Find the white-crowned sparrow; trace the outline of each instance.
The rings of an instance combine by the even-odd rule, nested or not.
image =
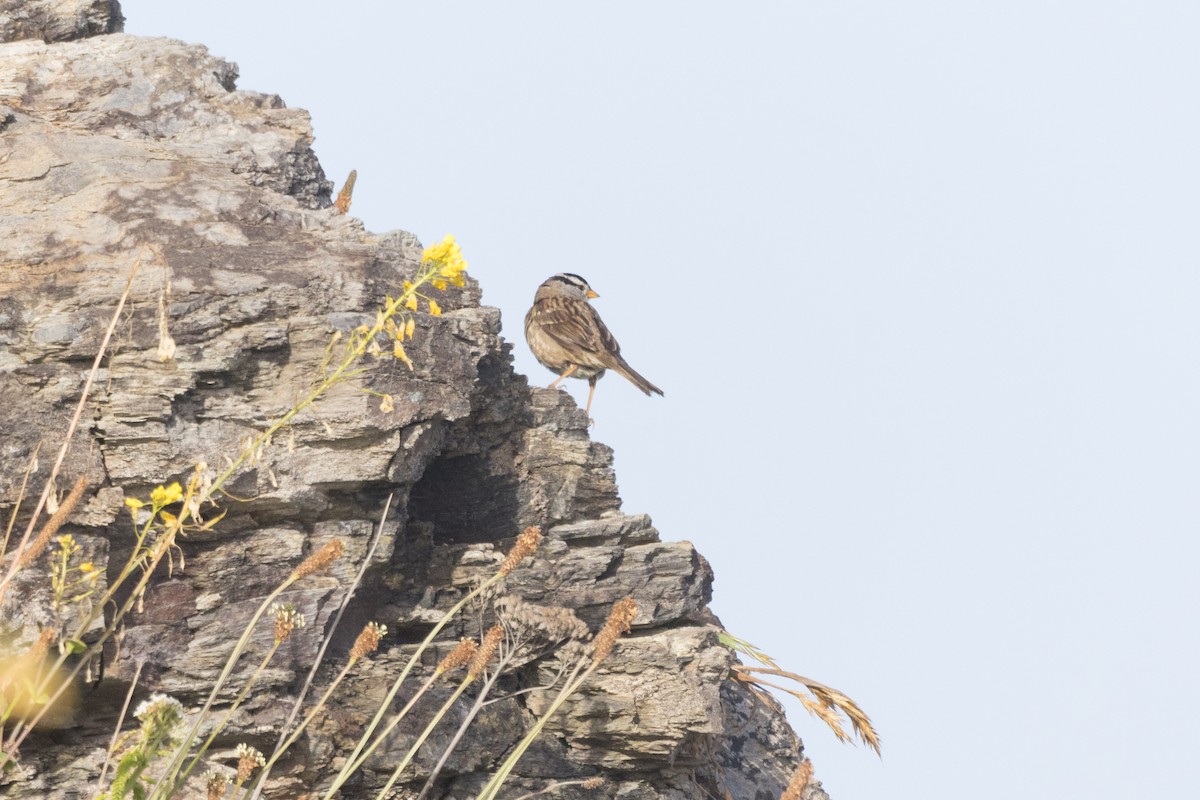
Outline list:
[[[580,275],[562,272],[551,277],[539,286],[532,306],[525,318],[525,333],[530,349],[541,364],[557,374],[558,378],[549,385],[552,389],[565,377],[587,378],[590,388],[585,414],[589,414],[597,380],[609,369],[621,374],[647,395],[664,393],[630,367],[620,353],[620,346],[588,301],[599,296]]]

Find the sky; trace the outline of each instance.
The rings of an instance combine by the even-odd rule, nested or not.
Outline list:
[[[128,32],[197,42],[241,66],[240,88],[277,94],[312,113],[316,153],[333,181],[359,170],[352,211],[372,230],[409,229],[429,244],[453,232],[515,346],[516,368],[537,383],[553,379],[529,354],[519,327],[538,283],[560,270],[583,274],[601,296],[595,303],[631,364],[666,392],[649,399],[611,372],[596,389],[594,438],[613,446],[625,511],[651,514],[665,540],[692,540],[716,570],[714,608],[729,630],[771,654],[785,667],[845,691],[871,715],[883,738],[883,756],[841,744],[794,703],[787,712],[834,799],[1193,798],[1199,781],[1200,565],[1200,373],[1197,368],[1200,286],[1200,3],[1053,0],[862,2],[369,3],[123,0]],[[582,405],[587,382],[569,388]]]

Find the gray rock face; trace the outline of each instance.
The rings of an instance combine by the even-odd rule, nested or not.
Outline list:
[[[118,0],[0,0],[0,28],[4,33],[4,41],[22,39],[40,39],[48,43],[72,40],[105,33],[122,31],[124,21]]]
[[[503,591],[542,606],[567,607],[595,631],[616,599],[631,595],[640,607],[633,633],[559,715],[519,766],[512,785],[531,792],[554,781],[604,775],[607,789],[561,797],[776,799],[800,757],[800,744],[777,709],[765,706],[728,677],[731,658],[707,609],[713,572],[690,544],[663,542],[646,516],[621,514],[609,448],[590,440],[584,416],[566,394],[532,387],[512,371],[497,309],[480,306],[478,285],[439,294],[444,316],[419,315],[409,350],[415,371],[389,358],[374,360],[358,384],[342,384],[297,419],[229,487],[228,516],[210,533],[183,541],[184,566],[159,574],[85,693],[87,712],[63,729],[33,735],[22,749],[20,769],[3,779],[8,798],[90,797],[135,664],[144,665],[136,698],[164,690],[192,707],[203,701],[237,636],[262,598],[306,556],[334,537],[345,541],[348,555],[326,575],[308,579],[286,594],[310,622],[289,642],[216,745],[222,755],[242,740],[268,751],[369,543],[388,494],[396,498],[365,580],[353,598],[314,691],[327,686],[362,622],[376,618],[392,628],[379,653],[338,690],[332,709],[276,769],[266,797],[309,797],[351,746],[409,652],[443,613],[494,569],[523,526],[542,525],[547,535],[536,557],[509,577]],[[416,271],[422,246],[408,233],[374,234],[328,209],[330,188],[311,150],[309,117],[273,96],[235,90],[236,67],[180,42],[111,33],[64,45],[53,42],[121,29],[117,2],[3,2],[0,16],[0,224],[0,518],[7,519],[29,460],[39,451],[33,486],[44,481],[134,259],[142,258],[127,306],[58,483],[64,489],[84,474],[92,488],[67,527],[102,571],[124,563],[132,543],[124,498],[188,476],[197,461],[217,465],[309,391],[333,332],[371,321],[383,299]],[[441,775],[437,798],[471,798],[550,698],[534,691],[488,705]],[[28,644],[48,617],[45,570],[26,569],[0,612],[0,624],[15,647]],[[372,796],[427,719],[418,713],[342,792],[347,797]],[[505,693],[537,685],[554,671],[551,659],[525,662],[500,681]],[[456,619],[437,651],[493,622],[485,606]],[[403,783],[419,789],[441,751],[436,735]],[[162,308],[175,358],[160,361]],[[390,413],[360,385],[395,398]]]

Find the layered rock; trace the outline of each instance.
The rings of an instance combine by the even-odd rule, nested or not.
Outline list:
[[[356,738],[416,641],[472,586],[492,574],[519,529],[540,524],[547,538],[535,558],[508,578],[503,591],[538,605],[570,608],[594,630],[617,598],[632,596],[640,609],[631,634],[521,761],[512,784],[534,790],[556,781],[602,774],[609,782],[600,795],[625,798],[777,798],[799,758],[799,743],[780,715],[728,678],[732,654],[717,642],[718,628],[707,609],[713,573],[691,544],[663,542],[646,516],[622,514],[608,448],[590,440],[584,416],[566,394],[532,387],[513,372],[497,309],[480,306],[476,283],[439,295],[444,315],[419,314],[409,350],[415,370],[387,358],[374,361],[359,382],[339,385],[286,430],[228,486],[227,515],[213,531],[182,542],[184,562],[158,576],[86,689],[87,711],[65,727],[30,738],[4,790],[9,797],[90,797],[129,681],[140,663],[139,692],[166,691],[193,707],[207,695],[235,638],[261,600],[302,558],[335,537],[346,542],[347,556],[327,575],[308,579],[286,595],[308,617],[217,742],[219,753],[244,740],[268,751],[378,525],[386,499],[394,498],[365,580],[351,601],[315,690],[327,685],[362,621],[379,619],[392,627],[379,655],[337,692],[333,710],[276,769],[266,797],[307,797]],[[198,461],[218,466],[310,390],[332,335],[372,320],[381,301],[416,271],[422,246],[407,232],[376,235],[328,208],[330,188],[312,151],[308,116],[274,96],[236,90],[236,67],[193,45],[122,35],[116,2],[1,3],[0,91],[0,511],[7,520],[27,465],[36,460],[32,485],[44,481],[133,264],[139,262],[128,300],[58,483],[63,488],[85,475],[91,488],[68,528],[102,570],[123,564],[133,541],[123,499],[188,476]],[[488,706],[441,775],[437,797],[471,798],[549,698],[533,691]],[[45,623],[45,569],[27,569],[0,612],[12,647],[28,643]],[[418,713],[343,791],[344,797],[372,796],[426,720]],[[552,673],[552,661],[537,658],[502,679],[505,692],[537,685]],[[491,610],[481,606],[457,618],[429,662],[450,643],[491,623]],[[436,736],[404,782],[419,789],[441,750]],[[174,358],[160,361],[158,348],[168,335],[175,342]],[[379,393],[393,397],[393,409],[382,411]]]

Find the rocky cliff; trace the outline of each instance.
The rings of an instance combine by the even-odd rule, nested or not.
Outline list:
[[[779,713],[728,676],[731,657],[706,606],[713,577],[708,564],[688,543],[662,541],[647,516],[622,513],[608,447],[590,440],[584,416],[566,394],[534,387],[513,372],[497,309],[481,306],[477,284],[439,294],[443,315],[418,314],[408,350],[415,368],[380,358],[353,384],[340,384],[280,435],[228,486],[227,515],[210,533],[186,537],[172,569],[160,568],[141,603],[89,672],[81,713],[56,729],[32,734],[4,781],[6,797],[92,797],[124,696],[140,666],[135,702],[153,691],[168,692],[191,708],[204,701],[236,637],[260,601],[301,559],[335,537],[346,543],[347,556],[326,575],[307,580],[286,595],[310,620],[279,654],[216,744],[217,756],[246,741],[267,752],[362,559],[390,494],[395,497],[364,580],[352,598],[316,681],[321,691],[363,620],[378,619],[390,627],[379,654],[338,689],[330,712],[274,772],[265,797],[310,797],[356,738],[407,654],[468,588],[490,574],[523,526],[542,525],[546,538],[533,560],[507,578],[505,593],[540,606],[569,608],[594,631],[617,598],[632,596],[639,607],[632,633],[554,721],[521,762],[510,787],[512,797],[561,781],[598,775],[607,779],[602,789],[563,788],[560,797],[777,799],[800,758],[800,744]],[[0,519],[7,521],[30,463],[32,487],[44,482],[135,259],[142,261],[57,485],[66,490],[82,475],[90,488],[66,527],[108,580],[128,556],[133,539],[124,500],[190,474],[197,461],[217,465],[303,397],[317,377],[331,336],[374,319],[377,307],[417,270],[422,246],[407,232],[375,234],[329,208],[330,185],[312,151],[309,116],[272,95],[236,90],[237,68],[194,45],[122,35],[119,5],[111,0],[12,2],[0,2],[0,301]],[[547,700],[534,691],[488,705],[443,772],[438,798],[471,798]],[[25,648],[54,617],[46,601],[47,567],[22,570],[0,613],[4,647]],[[342,794],[370,798],[432,711],[397,734]],[[492,623],[490,607],[471,607],[446,630],[443,647]],[[534,659],[503,678],[506,692],[536,686],[551,667]],[[402,782],[419,789],[445,743],[434,738]],[[173,358],[159,358],[167,336],[175,343]]]

